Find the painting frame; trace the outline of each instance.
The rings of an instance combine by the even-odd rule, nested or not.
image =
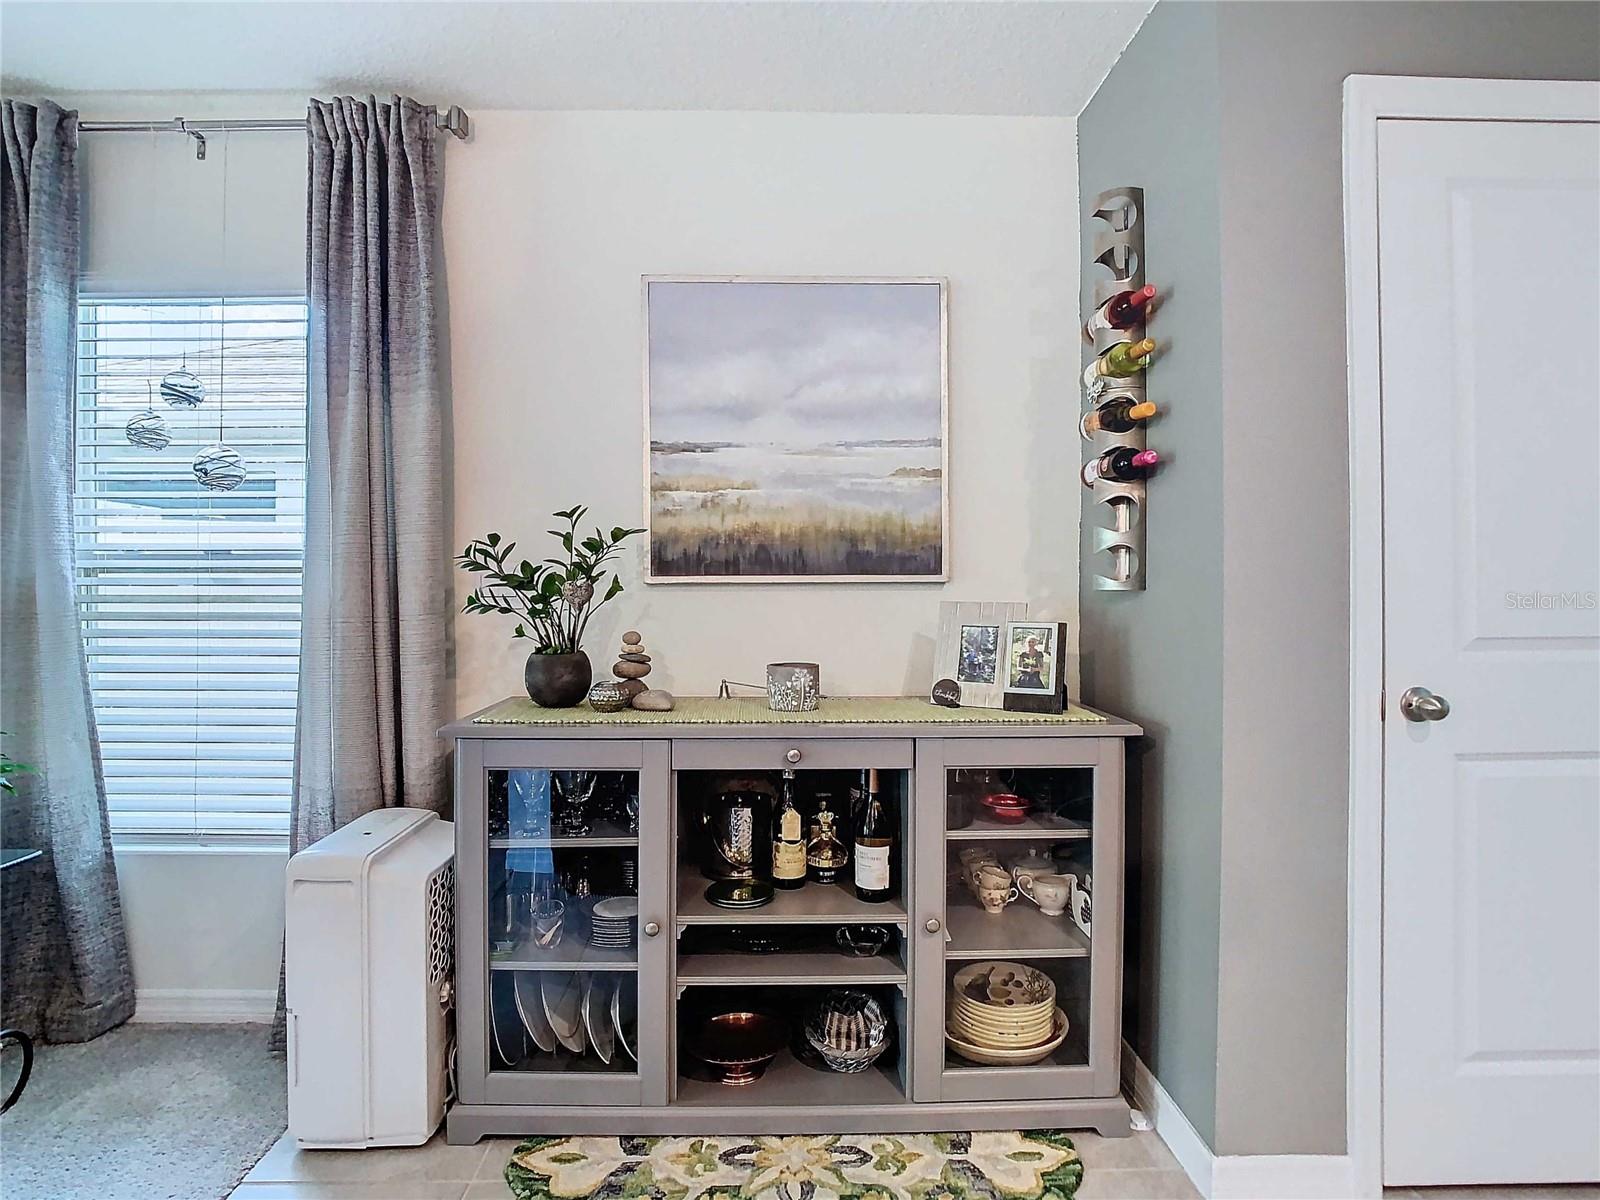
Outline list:
[[[1010,620],[1006,627],[1004,645],[1004,708],[1010,711],[1045,713],[1062,713],[1067,703],[1065,672],[1067,632],[1067,623],[1035,619]],[[1015,678],[1019,665],[1017,658],[1017,640],[1019,634],[1025,636],[1048,629],[1048,644],[1039,651],[1043,661],[1040,668],[1048,670],[1038,686],[1016,683]]]
[[[790,584],[942,584],[951,578],[951,537],[949,467],[949,279],[942,276],[667,274],[641,275],[640,288],[641,395],[644,435],[642,445],[642,523],[644,531],[641,579],[647,585]],[[913,574],[657,574],[654,543],[652,479],[651,318],[650,291],[653,284],[683,284],[900,285],[938,288],[939,394],[939,571]]]
[[[934,674],[936,681],[953,681],[958,689],[960,707],[1003,708],[1004,693],[1003,683],[998,670],[998,650],[1009,622],[1026,620],[1029,606],[1024,602],[973,602],[941,601],[935,648]],[[963,642],[967,629],[992,629],[996,631],[996,671],[988,681],[963,676]]]

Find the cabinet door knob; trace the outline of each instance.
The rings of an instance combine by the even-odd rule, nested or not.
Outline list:
[[[927,932],[931,934],[938,933],[941,928],[941,921],[937,918],[929,918],[925,923],[924,927]]]
[[[644,931],[647,936],[654,937],[660,933],[661,927],[658,922],[650,921],[644,925]]]
[[[800,762],[802,758],[802,751],[798,748],[789,748],[785,754],[785,760],[791,764],[796,764]]]

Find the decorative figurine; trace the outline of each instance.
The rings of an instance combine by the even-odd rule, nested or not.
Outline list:
[[[651,673],[651,656],[646,652],[640,632],[629,630],[622,635],[622,644],[617,663],[612,668],[613,674],[621,681],[620,686],[627,692],[632,708],[642,711],[671,711],[675,704],[671,693],[660,689],[650,689],[643,679]]]

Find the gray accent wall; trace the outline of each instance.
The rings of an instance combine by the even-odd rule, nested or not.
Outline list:
[[[1148,743],[1130,777],[1130,904],[1127,1038],[1218,1155],[1344,1153],[1348,520],[1341,158],[1343,80],[1351,74],[1600,79],[1600,5],[1553,3],[1162,3],[1157,6],[1079,120],[1080,186],[1085,202],[1103,188],[1130,183],[1147,189],[1147,277],[1169,293],[1150,331],[1165,347],[1148,392],[1164,411],[1148,442],[1171,458],[1149,493],[1148,591],[1126,595],[1096,592],[1085,569],[1081,594],[1084,697],[1145,724]]]

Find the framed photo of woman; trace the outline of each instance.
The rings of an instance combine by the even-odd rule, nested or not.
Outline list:
[[[1002,647],[1004,668],[1004,706],[1007,710],[1056,713],[1062,712],[1065,704],[1065,656],[1066,628],[1063,622],[1007,621]]]

